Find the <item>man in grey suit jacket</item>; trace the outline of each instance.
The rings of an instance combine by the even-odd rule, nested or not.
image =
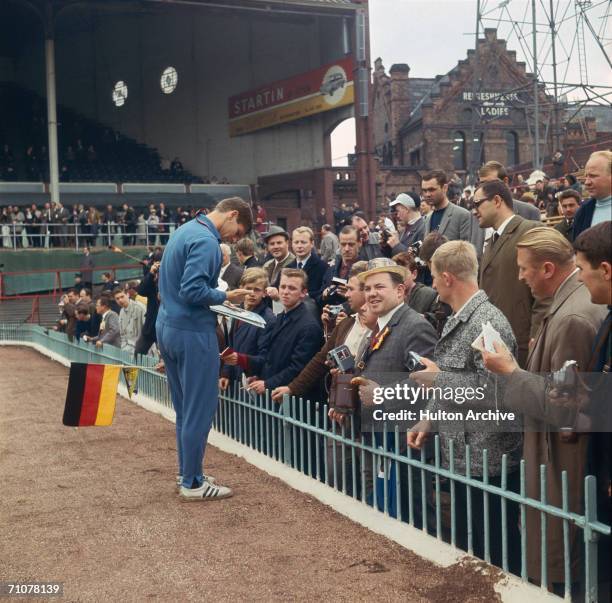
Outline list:
[[[458,240],[471,241],[474,227],[472,217],[469,211],[450,202],[447,196],[448,184],[448,177],[443,171],[434,170],[423,175],[421,186],[423,198],[434,210],[425,218],[425,236],[433,231],[437,231],[449,240]]]
[[[102,296],[96,300],[96,312],[102,317],[100,325],[99,335],[97,337],[84,339],[86,341],[95,342],[96,347],[101,347],[105,344],[112,345],[119,348],[121,347],[121,342],[119,318],[118,314],[110,309],[110,297]]]
[[[372,313],[377,316],[377,325],[368,347],[362,357],[362,364],[357,367],[360,372],[359,390],[362,407],[362,421],[366,432],[372,414],[374,389],[382,385],[391,386],[407,378],[409,371],[409,352],[415,352],[420,355],[431,355],[437,339],[436,332],[428,321],[404,303],[405,287],[405,268],[386,258],[377,258],[369,262],[369,270],[357,276],[363,282],[366,301]],[[409,486],[413,493],[415,525],[422,524],[420,477]],[[366,459],[365,475],[366,481],[366,495],[371,495],[373,488],[372,459]],[[401,492],[401,516],[407,519],[407,488]],[[383,424],[377,421],[374,427],[377,432],[382,431]],[[397,406],[397,402],[392,400],[388,406]],[[402,483],[407,484],[407,478],[402,475]],[[404,401],[402,407],[410,406],[408,402]],[[382,440],[376,444],[382,445]],[[364,433],[364,440],[368,439]]]

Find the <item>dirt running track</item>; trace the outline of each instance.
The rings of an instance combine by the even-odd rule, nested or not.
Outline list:
[[[236,490],[232,499],[210,503],[180,503],[174,488],[175,462],[174,425],[120,398],[112,428],[65,428],[61,424],[68,370],[30,349],[0,347],[0,580],[63,581],[65,601],[212,601],[331,600],[335,601],[490,602],[497,599],[490,580],[470,567],[454,566],[443,571],[381,536],[375,535],[309,497],[295,491],[234,456],[209,448],[206,470]]]

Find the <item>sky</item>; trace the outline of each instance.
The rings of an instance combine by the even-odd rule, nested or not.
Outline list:
[[[476,0],[370,0],[370,40],[372,64],[380,56],[387,72],[393,63],[408,63],[411,77],[431,77],[446,73],[456,65],[457,61],[466,57],[467,50],[475,46]],[[579,83],[588,79],[589,83],[612,86],[611,70],[585,23],[585,47],[587,59],[587,75],[581,75],[578,58],[574,12],[574,0],[554,0],[555,20],[560,24],[557,45],[557,68],[559,81]],[[498,8],[502,0],[481,0],[481,9],[485,16],[484,27],[498,27],[498,37],[508,40],[508,49],[516,50],[519,60],[526,60],[529,72],[531,68],[531,26],[520,23],[527,20],[531,22],[531,2],[527,0],[509,0],[506,8]],[[550,0],[536,0],[536,14],[538,45],[538,59],[545,79],[552,80],[551,39],[547,25]],[[587,14],[596,32],[602,36],[608,55],[612,55],[612,16],[606,20],[606,16],[611,10],[609,0],[592,0],[593,7]],[[337,128],[332,137],[332,156],[335,165],[346,165],[346,155],[354,150],[354,120],[348,120]],[[567,88],[570,98],[577,94]]]

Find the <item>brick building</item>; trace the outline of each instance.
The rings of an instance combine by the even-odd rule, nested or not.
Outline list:
[[[516,60],[516,52],[508,49],[504,40],[497,39],[496,30],[486,29],[484,38],[478,41],[478,57],[475,50],[469,50],[466,57],[445,75],[432,78],[409,78],[410,68],[405,64],[392,65],[387,75],[380,59],[375,62],[373,87],[375,148],[385,180],[393,187],[402,183],[407,190],[419,184],[419,172],[436,167],[466,177],[472,161],[477,165],[493,158],[511,167],[531,160],[534,141],[533,104],[533,75],[527,72],[525,63]],[[540,111],[540,148],[543,156],[550,151],[549,137],[545,138],[550,129],[544,125],[551,119],[553,104],[542,88],[539,95]],[[480,75],[476,91],[473,84],[475,68]]]

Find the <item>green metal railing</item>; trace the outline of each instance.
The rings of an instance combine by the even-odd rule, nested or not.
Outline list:
[[[584,600],[598,602],[598,540],[611,534],[610,527],[597,520],[596,477],[587,475],[584,482],[584,515],[569,510],[569,486],[566,473],[562,474],[562,507],[557,507],[546,502],[547,467],[540,465],[540,500],[527,497],[525,460],[519,466],[520,485],[518,492],[508,487],[508,458],[503,456],[500,486],[490,484],[487,476],[488,452],[482,451],[483,479],[472,476],[470,461],[473,457],[467,445],[465,473],[455,472],[455,453],[450,440],[450,465],[442,466],[439,437],[435,437],[432,463],[423,449],[418,456],[405,446],[405,435],[397,429],[377,435],[373,433],[358,435],[353,422],[339,428],[336,423],[328,420],[326,405],[285,396],[281,405],[271,401],[269,394],[258,397],[236,384],[234,390],[221,393],[214,425],[216,430],[357,500],[377,508],[387,516],[412,525],[453,546],[457,547],[457,488],[465,487],[467,500],[466,513],[467,553],[474,554],[474,520],[471,500],[477,493],[483,497],[484,561],[491,562],[491,539],[501,538],[501,567],[507,573],[511,570],[508,551],[511,537],[506,519],[509,505],[519,505],[520,570],[516,570],[523,581],[528,581],[527,548],[539,545],[541,560],[541,588],[547,589],[547,523],[551,517],[562,521],[564,569],[564,599],[571,600],[572,576],[570,565],[570,527],[581,529],[584,548],[583,570]],[[86,344],[72,343],[62,334],[34,325],[0,323],[0,342],[19,342],[36,344],[70,361],[102,363],[137,364],[142,367],[138,384],[140,393],[168,408],[172,407],[165,376],[153,371],[155,359],[140,355],[135,363],[132,355],[108,345],[100,350]],[[526,526],[526,517],[529,509],[541,515],[540,543],[531,542]],[[501,525],[491,526],[488,520],[488,508],[498,499],[501,509]],[[443,522],[443,510],[450,511],[450,518]]]

